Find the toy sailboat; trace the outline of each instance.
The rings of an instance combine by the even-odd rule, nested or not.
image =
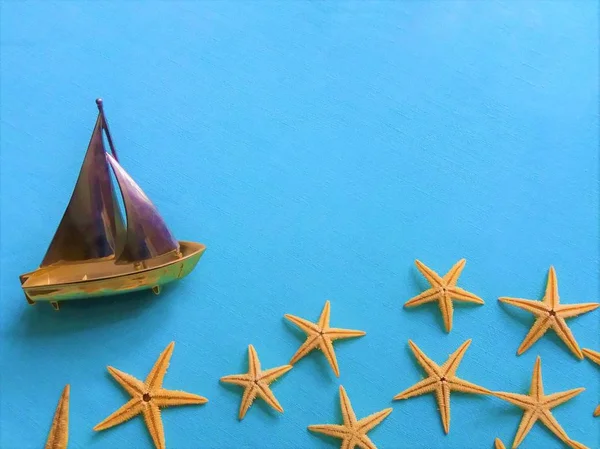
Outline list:
[[[99,113],[74,191],[58,228],[39,268],[34,271],[21,275],[20,280],[28,303],[33,304],[39,301],[48,301],[57,311],[60,301],[124,293],[150,288],[158,295],[162,285],[184,277],[193,270],[205,249],[204,244],[176,240],[150,200],[119,163],[104,113],[102,99],[97,99]],[[126,218],[124,223],[110,173],[109,166],[112,170],[122,197]],[[104,134],[110,148],[110,154],[105,150]]]

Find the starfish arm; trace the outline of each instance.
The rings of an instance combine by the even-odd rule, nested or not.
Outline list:
[[[256,397],[257,393],[257,388],[254,383],[245,389],[242,398],[239,409],[238,418],[240,420],[242,420]]]
[[[162,383],[167,370],[169,366],[175,343],[171,342],[163,351],[158,358],[151,371],[147,377],[145,383],[150,390],[162,387]]]
[[[122,423],[132,418],[142,412],[144,406],[140,398],[134,398],[129,401],[94,427],[93,430],[98,431],[104,430]]]
[[[435,390],[437,385],[439,381],[436,377],[429,377],[418,382],[414,385],[394,396],[393,400],[401,400],[406,399],[424,394],[429,393]]]
[[[143,412],[144,420],[154,443],[156,449],[165,449],[166,447],[164,432],[164,429],[160,413],[159,407],[155,404],[149,404],[148,406],[144,407]]]
[[[600,416],[600,405],[598,405],[594,411],[593,414],[594,417],[596,417]]]
[[[464,393],[468,393],[488,395],[493,394],[490,390],[475,384],[456,377],[453,377],[448,380],[448,383],[453,391],[456,391]]]
[[[595,363],[599,365],[600,365],[600,352],[585,348],[582,351],[587,358],[588,358]]]
[[[357,439],[353,436],[347,436],[342,442],[340,449],[355,449],[357,444],[358,444]]]
[[[266,370],[261,373],[260,380],[268,384],[274,381],[278,378],[292,369],[292,365],[285,365],[277,367]]]
[[[468,348],[472,341],[472,339],[468,339],[453,353],[449,357],[447,361],[442,365],[441,370],[442,374],[447,377],[453,377]]]
[[[441,370],[439,366],[425,355],[412,340],[408,340],[409,344],[416,358],[418,363],[422,366],[429,376],[433,376],[433,375],[441,377]]]
[[[203,404],[209,402],[206,398],[198,395],[182,391],[174,390],[159,389],[154,391],[151,396],[154,402],[160,407],[174,406],[181,405]]]
[[[505,447],[501,440],[498,438],[496,438],[495,441],[495,449],[505,449]]]
[[[500,297],[499,301],[519,308],[523,310],[527,311],[536,315],[544,314],[545,316],[549,310],[543,302],[519,298],[504,297]]]
[[[497,397],[513,404],[523,409],[527,409],[535,406],[535,403],[530,396],[521,394],[501,392],[492,392],[493,395]]]
[[[111,375],[130,395],[134,396],[143,394],[146,390],[146,387],[144,383],[134,377],[115,368],[108,366],[108,370]]]
[[[66,385],[64,388],[58,403],[53,420],[51,429],[44,449],[66,449],[68,442],[68,431],[69,409],[70,389],[70,385]]]
[[[317,324],[321,329],[323,329],[329,326],[330,316],[330,302],[331,301],[327,300],[322,311]]]
[[[521,443],[533,426],[539,417],[537,413],[533,410],[526,410],[524,413],[515,437],[512,448],[516,449]]]
[[[600,305],[599,303],[581,303],[579,304],[566,304],[560,305],[556,308],[556,312],[560,317],[565,318],[569,318],[573,317],[590,312],[598,308]]]
[[[446,332],[450,332],[452,328],[453,322],[453,304],[450,297],[446,295],[440,295],[438,302],[439,307],[441,312]]]
[[[444,283],[448,286],[454,286],[458,280],[459,277],[463,270],[467,260],[463,258],[456,263],[444,276],[443,279]]]
[[[576,449],[590,449],[590,448],[581,443],[578,442],[574,440],[569,440],[569,441],[565,443],[568,444],[571,448]]]
[[[544,391],[542,378],[541,357],[537,356],[534,366],[530,388],[530,396],[534,398],[535,401],[539,402],[544,395]]]
[[[323,353],[328,361],[336,376],[336,378],[340,376],[339,366],[337,360],[333,346],[333,345],[330,339],[324,336],[324,337],[320,339],[320,347]]]
[[[408,300],[404,305],[404,307],[413,307],[438,300],[440,295],[438,289],[434,288],[429,288],[431,289],[426,290],[418,295]]]
[[[319,328],[316,324],[309,321],[305,319],[289,314],[285,314],[284,316],[286,319],[294,324],[306,333],[309,334],[319,332]]]
[[[440,387],[435,390],[435,394],[445,434],[448,434],[450,429],[450,387],[444,382],[442,382]]]
[[[569,400],[578,395],[586,389],[584,388],[577,388],[566,391],[555,393],[548,395],[544,396],[543,401],[543,406],[549,410]]]
[[[358,421],[357,424],[358,429],[363,433],[367,433],[382,422],[393,410],[392,408],[388,408],[372,414]]]
[[[367,435],[361,435],[355,445],[361,449],[377,449],[377,448]],[[353,448],[348,448],[351,449]]]
[[[541,411],[539,418],[541,422],[559,438],[562,442],[569,443],[570,439],[564,430],[548,409]]]
[[[341,425],[325,424],[320,425],[311,425],[307,427],[310,431],[330,436],[340,439],[345,439],[348,434],[348,430],[345,426]]]
[[[558,336],[565,344],[580,360],[584,358],[583,354],[575,338],[563,317],[557,316],[554,322],[552,327],[555,331]]]
[[[336,328],[329,328],[323,333],[328,336],[330,340],[338,340],[343,339],[360,337],[366,335],[366,332],[359,330],[348,329]]]
[[[522,342],[517,350],[517,354],[520,355],[528,349],[538,340],[539,340],[551,326],[551,320],[549,316],[539,316],[534,323]]]
[[[483,299],[478,296],[459,287],[454,286],[452,287],[448,287],[447,289],[449,293],[452,298],[459,301],[480,304],[484,304]]]
[[[289,363],[291,365],[295,364],[313,350],[319,346],[320,340],[320,334],[314,334],[309,336],[306,340],[299,348],[296,352],[291,359]]]
[[[261,370],[261,365],[256,351],[253,345],[248,345],[248,356],[249,358],[248,362],[249,366],[249,370],[248,374],[255,379],[259,374]]]
[[[258,395],[270,406],[282,414],[284,410],[267,384],[260,381],[257,385],[257,391]]]
[[[559,304],[559,300],[558,287],[556,275],[555,270],[552,265],[549,269],[547,282],[543,301],[550,307],[548,308],[555,309]]]
[[[235,375],[231,375],[225,376],[220,378],[220,381],[224,383],[228,383],[237,385],[242,386],[246,386],[251,380],[250,376],[247,374],[237,374]]]
[[[441,287],[443,284],[443,279],[435,272],[418,260],[415,260],[415,263],[418,269],[431,285],[435,287]]]
[[[356,416],[354,412],[349,398],[343,386],[340,385],[339,389],[340,397],[340,406],[344,423],[347,426],[355,424],[357,421]]]

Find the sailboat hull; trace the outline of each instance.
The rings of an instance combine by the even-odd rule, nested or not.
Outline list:
[[[170,254],[147,260],[137,264],[115,264],[114,259],[110,258],[88,261],[81,263],[59,263],[41,268],[21,276],[21,283],[28,302],[32,304],[41,301],[53,302],[121,294],[146,289],[153,289],[155,293],[160,291],[161,286],[182,278],[193,270],[205,250],[205,246],[199,243],[180,241],[180,254],[176,255]]]

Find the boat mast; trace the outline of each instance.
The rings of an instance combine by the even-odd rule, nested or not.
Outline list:
[[[96,103],[99,111],[102,116],[103,120],[102,122],[102,126],[105,131],[106,135],[110,148],[111,152],[116,160],[118,160],[117,154],[115,150],[111,136],[106,118],[104,113],[103,106],[103,102],[102,98],[97,98]]]

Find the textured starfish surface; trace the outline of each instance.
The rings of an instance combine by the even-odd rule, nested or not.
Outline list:
[[[271,390],[269,385],[278,378],[293,368],[291,365],[285,365],[262,371],[256,349],[250,344],[248,348],[249,358],[249,371],[244,374],[229,375],[221,378],[221,382],[233,384],[245,387],[240,406],[238,418],[243,419],[255,398],[260,397],[273,408],[282,413],[283,409]]]
[[[505,449],[505,447],[502,441],[498,438],[496,438],[495,441],[495,449]]]
[[[51,428],[47,441],[45,445],[45,449],[66,449],[68,442],[69,399],[70,397],[70,386],[66,385],[63,390],[56,409]]]
[[[333,346],[333,341],[336,340],[358,337],[366,335],[365,331],[347,329],[335,328],[330,327],[330,301],[327,300],[317,323],[314,323],[307,320],[287,313],[284,317],[296,325],[307,334],[307,338],[294,355],[289,363],[293,365],[313,350],[318,348],[323,352],[334,372],[338,378],[340,373],[338,364]]]
[[[450,428],[450,395],[451,391],[489,395],[492,391],[459,378],[455,374],[458,367],[471,341],[467,340],[453,353],[443,365],[439,366],[425,355],[410,339],[409,344],[418,362],[429,376],[395,396],[393,399],[398,400],[406,399],[428,393],[434,392],[438,405],[445,433],[448,433]]]
[[[499,298],[499,301],[512,305],[529,312],[535,315],[536,319],[530,330],[517,350],[518,355],[523,353],[545,334],[548,329],[553,329],[559,337],[567,346],[579,359],[583,359],[583,354],[565,320],[566,318],[570,318],[593,310],[600,306],[598,303],[564,304],[560,304],[556,274],[554,268],[550,266],[545,293],[541,301],[517,298],[503,297]]]
[[[584,348],[583,351],[584,355],[592,361],[597,364],[600,365],[600,352],[591,350],[591,349]],[[598,405],[593,414],[597,417],[600,416],[600,405]]]
[[[352,449],[356,447],[363,449],[377,449],[375,445],[366,434],[378,425],[392,412],[393,408],[388,408],[370,415],[359,420],[356,417],[347,394],[343,386],[340,386],[340,404],[343,420],[343,424],[339,425],[333,424],[311,425],[307,427],[311,431],[334,437],[342,440],[341,449]]]
[[[209,401],[201,396],[181,391],[167,390],[162,387],[164,377],[168,368],[174,347],[174,342],[171,342],[158,358],[147,378],[143,382],[128,374],[109,366],[108,371],[112,376],[133,398],[93,428],[97,431],[104,430],[122,423],[142,413],[147,428],[157,449],[165,449],[166,446],[160,408],[170,406],[197,404],[203,404]]]
[[[417,267],[430,284],[431,288],[412,298],[403,305],[406,307],[414,307],[430,302],[437,301],[442,315],[446,332],[450,332],[453,324],[453,299],[459,301],[480,304],[484,304],[484,301],[479,297],[455,285],[466,263],[466,259],[461,259],[442,277],[418,260],[414,261]]]
[[[551,409],[571,399],[582,392],[585,388],[579,388],[547,395],[544,392],[542,380],[541,361],[539,355],[535,362],[529,395],[500,392],[493,392],[495,396],[513,404],[523,409],[524,413],[512,446],[513,449],[518,447],[536,422],[539,420],[562,441],[574,448],[585,448],[585,446],[570,439],[558,422],[551,413]]]

